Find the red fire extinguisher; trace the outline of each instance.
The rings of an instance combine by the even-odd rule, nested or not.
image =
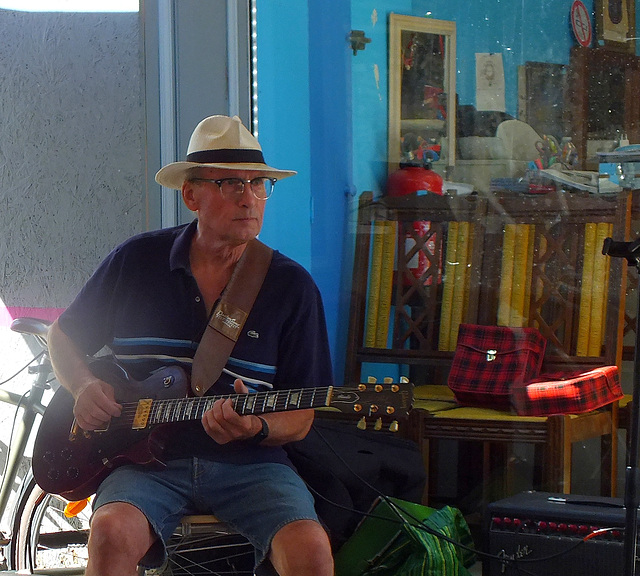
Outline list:
[[[432,170],[429,161],[422,164],[412,163],[401,163],[399,169],[389,175],[387,182],[387,195],[392,196],[400,196],[412,194],[420,195],[431,193],[442,195],[443,191],[443,178]],[[423,249],[420,249],[411,259],[407,265],[415,278],[420,279],[427,271],[429,265],[428,258]],[[421,237],[429,234],[430,222],[426,221],[415,221],[412,225],[415,234]],[[405,254],[412,250],[416,243],[412,233],[408,232],[405,237]],[[432,237],[425,243],[425,247],[429,252],[434,253],[435,249],[436,238]],[[425,285],[431,284],[431,276],[425,280]]]

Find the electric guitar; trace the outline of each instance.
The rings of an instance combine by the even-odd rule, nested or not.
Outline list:
[[[371,383],[350,387],[335,387],[292,389],[255,393],[197,397],[188,396],[190,389],[188,375],[179,367],[165,367],[143,381],[132,380],[123,368],[110,361],[97,361],[90,367],[95,375],[114,386],[118,402],[123,406],[121,416],[112,419],[106,429],[88,432],[78,427],[73,415],[74,399],[68,391],[61,387],[55,393],[45,412],[36,437],[32,462],[33,474],[38,485],[47,492],[61,495],[70,500],[79,500],[90,496],[113,468],[125,464],[162,464],[163,434],[172,424],[197,420],[220,399],[232,398],[235,411],[242,415],[326,407],[362,418],[372,417],[375,421],[374,429],[381,429],[383,423],[390,422],[389,430],[397,430],[397,421],[407,417],[413,400],[412,384]]]

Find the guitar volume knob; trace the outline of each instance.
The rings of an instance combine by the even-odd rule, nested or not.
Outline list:
[[[52,468],[48,470],[47,475],[48,479],[52,480],[56,480],[59,479],[60,473],[59,475],[59,470],[55,468]]]
[[[61,449],[60,456],[62,459],[67,461],[72,459],[73,455],[73,451],[67,448]]]

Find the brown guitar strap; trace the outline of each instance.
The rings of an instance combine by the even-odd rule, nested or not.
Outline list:
[[[273,250],[256,239],[250,241],[235,268],[230,280],[210,318],[195,355],[192,368],[191,387],[195,395],[202,396],[217,381],[238,338],[264,280],[272,258]]]

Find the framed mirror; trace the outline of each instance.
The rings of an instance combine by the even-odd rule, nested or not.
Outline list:
[[[389,99],[388,122],[388,151],[389,171],[395,170],[400,162],[410,161],[419,162],[425,154],[437,153],[438,157],[433,163],[433,169],[445,176],[448,167],[455,165],[456,107],[456,26],[454,22],[417,17],[391,14],[389,24]]]

